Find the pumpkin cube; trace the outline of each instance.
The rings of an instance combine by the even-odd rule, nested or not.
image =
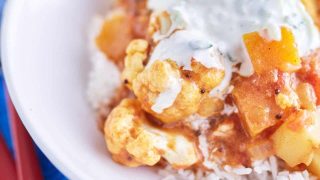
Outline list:
[[[275,91],[279,88],[284,77],[282,74],[278,74],[275,70],[270,72],[262,75],[255,74],[248,78],[244,78],[242,77],[235,80],[234,87],[232,94],[239,111],[241,123],[242,123],[247,133],[253,137],[259,134],[266,129],[270,127],[275,125],[281,118],[277,117],[283,113],[283,111],[277,104],[275,100]]]
[[[277,69],[284,72],[294,72],[301,68],[301,62],[293,33],[287,28],[282,27],[281,30],[281,35],[282,39],[280,41],[272,40],[267,39],[263,37],[257,32],[248,33],[243,36],[243,41],[247,50],[249,56],[253,65],[255,72],[259,74],[270,71],[270,70]]]
[[[102,27],[102,29],[98,36],[96,38],[96,43],[98,47],[101,51],[105,53],[106,56],[112,60],[117,64],[121,62],[124,58],[125,57],[126,49],[127,46],[133,38],[131,31],[130,20],[130,19],[127,14],[123,11],[119,10],[112,13],[111,14],[105,21]]]

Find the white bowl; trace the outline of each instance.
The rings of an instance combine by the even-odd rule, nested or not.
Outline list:
[[[132,169],[121,166],[112,161],[106,149],[102,134],[98,131],[96,122],[86,99],[86,89],[88,73],[90,66],[87,45],[87,32],[90,20],[96,13],[105,14],[110,1],[106,0],[9,0],[6,8],[2,30],[2,58],[5,77],[11,98],[24,124],[35,141],[53,163],[67,176],[72,179],[86,179],[90,180],[107,179],[153,179],[157,178],[156,174],[149,169],[144,168]]]

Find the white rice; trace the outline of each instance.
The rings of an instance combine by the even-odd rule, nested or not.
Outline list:
[[[93,19],[92,24],[89,31],[89,48],[91,57],[90,58],[92,65],[92,69],[89,75],[89,80],[87,92],[88,99],[91,105],[94,109],[98,109],[102,104],[108,104],[110,100],[113,96],[115,91],[121,84],[120,76],[120,72],[116,66],[112,61],[108,60],[106,56],[100,51],[96,45],[95,40],[98,34],[102,27],[103,22],[103,18],[98,16]]]
[[[228,166],[221,167],[216,164],[212,163],[212,171],[202,172],[203,171],[194,172],[190,170],[176,170],[169,166],[163,169],[159,170],[158,174],[162,177],[161,180],[220,180],[224,179],[231,180],[237,180],[248,179],[257,180],[255,179],[264,180],[268,180],[272,179],[279,180],[316,180],[317,178],[311,175],[307,171],[299,172],[301,171],[291,172],[285,170],[278,172],[277,170],[274,177],[272,171],[278,168],[278,164],[274,164],[277,165],[273,167],[270,159],[275,157],[271,157],[265,161],[259,162],[262,164],[257,164],[250,168],[241,167],[235,168]]]
[[[184,123],[188,126],[190,126],[191,129],[195,131],[204,131],[208,129],[210,127],[208,119],[204,118],[197,114],[193,114],[195,115],[192,115],[186,119]]]
[[[236,105],[235,107],[234,103],[233,105],[225,104],[224,106],[224,110],[220,113],[223,115],[225,115],[229,116],[234,113],[238,113],[238,109]]]

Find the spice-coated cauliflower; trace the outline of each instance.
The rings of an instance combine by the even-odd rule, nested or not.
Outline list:
[[[133,82],[133,89],[134,93],[142,104],[142,108],[156,117],[162,121],[166,123],[174,122],[182,119],[196,112],[197,112],[201,99],[201,93],[199,89],[194,82],[188,81],[181,79],[181,74],[179,69],[173,62],[169,61],[156,61],[150,68],[146,68],[143,72],[139,74]],[[163,100],[159,100],[161,93],[165,93],[167,91],[167,95]],[[170,106],[165,108],[163,105]]]
[[[185,168],[190,166],[199,161],[201,157],[199,154],[195,143],[182,134],[176,133],[169,133],[169,132],[155,127],[150,124],[147,119],[139,101],[132,99],[124,99],[110,114],[105,124],[104,130],[105,134],[105,138],[108,148],[111,153],[114,160],[129,167],[135,167],[143,165],[147,165],[152,166],[159,162],[162,157],[173,166],[177,168]]]
[[[179,67],[174,60],[156,61],[149,65],[145,66],[147,60],[148,42],[144,40],[133,40],[129,45],[127,49],[127,55],[125,61],[125,68],[122,74],[122,79],[127,86],[132,90],[142,104],[142,108],[163,122],[168,123],[179,121],[199,111],[201,102],[210,99],[208,95],[210,91],[220,83],[224,77],[224,71],[213,68],[207,68],[200,63],[194,60],[193,59],[191,65],[192,71],[183,70]],[[214,111],[203,109],[211,107],[201,106],[201,112],[207,112],[200,115],[210,116]]]
[[[131,89],[133,80],[137,77],[138,74],[144,70],[144,62],[146,61],[147,57],[148,43],[146,40],[138,39],[136,40],[131,41],[126,50],[125,65],[125,67],[122,73],[122,80],[127,86],[127,87]]]
[[[165,61],[156,61],[149,67],[145,68],[145,70],[141,72],[133,82],[133,90],[138,99],[141,103],[143,109],[158,118],[163,122],[168,123],[179,121],[193,114],[198,112],[202,101],[206,100],[210,91],[222,81],[224,75],[222,71],[204,69],[200,63],[192,63],[192,67],[195,71],[181,71],[174,61],[167,60]],[[209,116],[213,114],[206,113],[205,115]],[[207,109],[212,107],[203,107]],[[203,75],[199,75],[202,71]]]

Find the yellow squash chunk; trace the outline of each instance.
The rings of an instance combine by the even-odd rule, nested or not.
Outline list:
[[[204,117],[208,117],[216,115],[219,115],[220,113],[224,108],[224,102],[220,99],[215,97],[207,96],[208,97],[204,97],[201,102],[197,113],[201,116]]]
[[[314,150],[319,147],[320,143],[320,122],[319,113],[304,110],[300,110],[294,113],[293,113],[286,119],[284,124],[272,135],[273,145],[277,156],[284,160],[290,167],[294,167],[300,164],[310,165],[311,162],[314,156]]]
[[[308,168],[308,170],[314,174],[315,175],[319,177],[320,177],[320,149],[317,149],[314,154],[314,158],[313,158],[312,162]]]
[[[102,29],[100,33],[96,38],[96,43],[98,47],[101,51],[105,53],[106,56],[117,63],[122,60],[125,56],[126,48],[129,43],[133,38],[131,31],[130,20],[127,14],[120,10],[112,13],[106,20],[103,25]]]
[[[255,72],[259,74],[269,71],[273,69],[278,69],[284,72],[293,72],[297,70],[301,67],[301,61],[299,57],[298,50],[295,43],[294,35],[290,30],[286,28],[282,28],[281,31],[282,39],[279,41],[269,40],[261,36],[258,32],[248,33],[243,36],[243,40],[250,58],[252,62]]]

